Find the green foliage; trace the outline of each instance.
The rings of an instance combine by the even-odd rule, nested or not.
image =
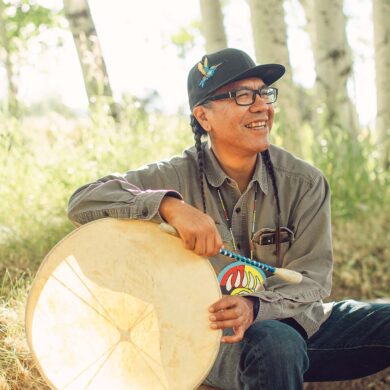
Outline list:
[[[190,26],[186,27],[181,26],[176,33],[171,36],[171,43],[175,45],[178,51],[178,56],[181,58],[185,58],[187,52],[194,48],[196,41],[196,36],[199,36],[200,32],[200,21],[191,22]]]
[[[58,25],[59,16],[57,12],[38,4],[36,1],[28,0],[21,0],[3,1],[5,9],[2,16],[5,23],[8,37],[11,43],[10,49],[18,50],[18,44],[19,40],[27,41],[29,39],[37,35],[41,32],[43,27],[48,28]]]
[[[15,0],[7,1],[1,0],[3,3],[2,7],[3,11],[1,17],[5,27],[5,36],[2,38],[8,41],[1,44],[8,50],[7,54],[15,65],[23,55],[31,39],[37,36],[47,29],[58,27],[61,23],[62,17],[59,12],[53,10],[45,7],[32,0]]]
[[[51,247],[73,228],[67,217],[67,202],[71,194],[80,186],[112,172],[124,172],[130,168],[135,168],[148,162],[169,157],[180,152],[193,142],[191,132],[186,119],[149,114],[129,104],[120,124],[115,124],[111,117],[104,114],[94,113],[92,120],[76,121],[56,116],[50,118],[47,126],[43,128],[30,120],[20,121],[4,117],[0,119],[4,125],[0,130],[0,175],[2,179],[0,186],[0,262],[0,276],[7,268],[13,277],[31,270],[35,272],[37,266]]]
[[[384,172],[381,166],[375,140],[369,130],[362,129],[359,135],[335,125],[331,126],[324,122],[319,129],[315,129],[307,124],[298,129],[299,133],[301,157],[320,169],[324,174],[329,182],[332,192],[332,214],[334,218],[350,218],[365,213],[379,212],[390,202],[389,195],[389,172]],[[274,143],[284,147],[292,129],[277,121],[273,127],[271,135]],[[295,152],[294,148],[289,145],[286,149]]]
[[[312,159],[315,165],[321,169],[329,180],[333,196],[332,207],[333,217],[350,217],[362,211],[370,212],[379,210],[387,204],[389,199],[388,183],[389,179],[388,174],[380,171],[380,164],[376,154],[374,140],[369,132],[362,132],[359,136],[345,129],[335,126],[323,126],[320,135],[312,143]]]
[[[8,102],[1,107],[3,111],[8,111],[11,115],[18,116],[22,115],[22,108],[20,103],[17,99],[18,85],[18,78],[20,70],[25,62],[30,44],[33,40],[41,48],[47,49],[47,40],[39,40],[39,35],[49,29],[54,30],[54,28],[59,27],[63,18],[58,11],[44,7],[34,0],[0,0],[0,44],[3,50],[1,54],[0,60],[4,63],[8,80]],[[56,34],[57,40],[54,45],[58,46],[62,43],[60,35]]]

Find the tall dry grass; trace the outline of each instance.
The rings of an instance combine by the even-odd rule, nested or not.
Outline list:
[[[41,390],[50,389],[45,383],[34,363],[26,341],[24,326],[24,311],[29,281],[22,277],[11,282],[9,273],[5,272],[1,283],[0,290],[7,289],[7,296],[5,300],[1,300],[0,305],[0,390]]]

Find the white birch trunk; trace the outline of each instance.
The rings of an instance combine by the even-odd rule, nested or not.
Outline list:
[[[251,20],[255,46],[256,57],[257,63],[278,63],[283,64],[286,68],[286,72],[282,79],[275,84],[279,89],[279,93],[277,105],[279,109],[278,115],[281,123],[281,134],[284,146],[291,151],[302,156],[302,142],[300,129],[302,125],[302,119],[300,107],[299,95],[296,87],[293,82],[287,43],[287,30],[283,5],[283,1],[279,0],[267,0],[266,5],[263,0],[249,0],[251,16]]]
[[[220,0],[200,0],[200,5],[202,21],[202,33],[205,39],[206,53],[211,53],[223,49],[227,47],[227,41],[223,21],[223,15]]]
[[[5,67],[7,78],[7,109],[9,113],[15,116],[18,114],[18,102],[17,98],[18,88],[14,81],[14,69],[13,65],[11,61],[11,57],[9,40],[6,27],[5,19],[3,15],[5,9],[3,0],[0,0],[0,41],[3,47],[3,60]]]
[[[378,143],[382,165],[385,170],[390,169],[390,78],[390,0],[373,0],[373,15],[374,29],[375,51],[376,75],[377,107],[377,114],[376,127],[378,131]]]
[[[308,25],[308,30],[311,40],[315,63],[316,73],[316,94],[317,100],[316,105],[325,109],[327,113],[327,122],[331,125],[338,125],[350,132],[354,138],[358,127],[358,121],[356,111],[349,97],[347,90],[347,82],[352,73],[353,65],[351,50],[348,43],[346,33],[346,22],[343,10],[343,0],[329,0],[325,1],[309,0],[300,0],[305,12]]]
[[[108,99],[110,108],[110,112],[114,119],[118,119],[118,108],[113,99],[113,96],[105,63],[95,27],[87,0],[63,0],[65,14],[69,24],[75,43],[83,76],[90,107],[93,108],[101,96]]]

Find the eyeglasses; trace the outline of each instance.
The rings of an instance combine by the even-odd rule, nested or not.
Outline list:
[[[264,86],[266,87],[258,89],[241,88],[234,90],[230,91],[226,93],[209,97],[207,100],[212,100],[212,101],[225,99],[229,98],[234,99],[237,105],[242,106],[248,106],[254,103],[256,99],[257,93],[263,101],[267,104],[272,104],[277,100],[278,90],[277,88]]]

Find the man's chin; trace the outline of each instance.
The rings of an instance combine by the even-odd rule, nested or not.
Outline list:
[[[260,152],[260,153],[268,149],[270,145],[270,142],[267,136],[267,139],[262,142],[258,147],[258,152]]]

